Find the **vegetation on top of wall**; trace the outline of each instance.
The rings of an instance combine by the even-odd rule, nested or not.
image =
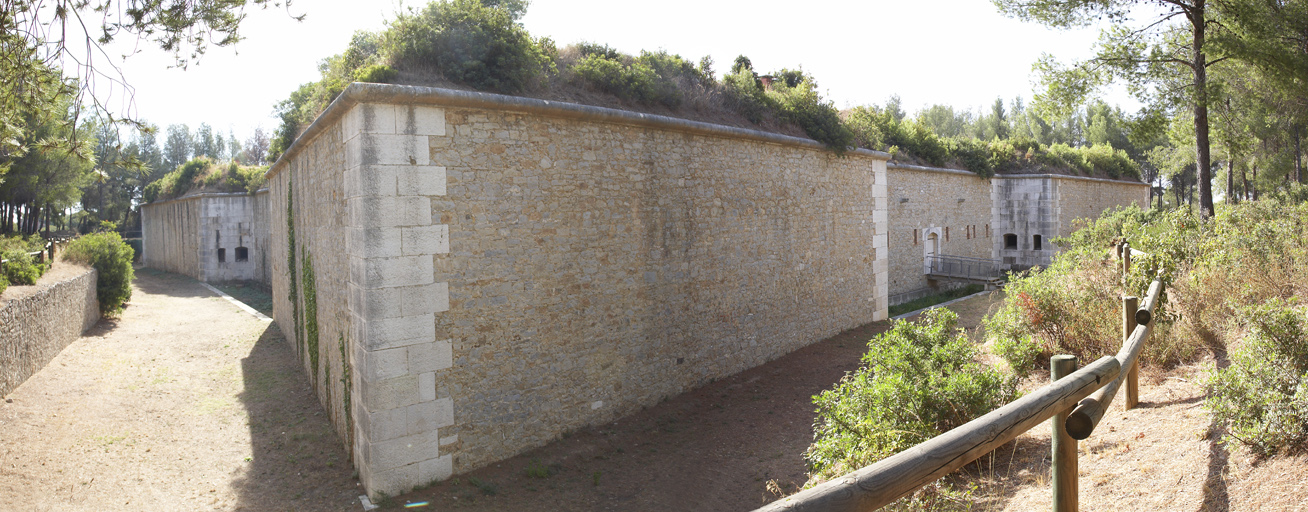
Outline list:
[[[134,278],[132,263],[135,254],[132,249],[116,232],[102,232],[82,236],[70,243],[63,253],[63,259],[92,266],[97,272],[97,298],[101,315],[109,316],[121,311],[123,305],[132,295],[131,283]]]
[[[275,109],[282,122],[273,141],[270,158],[278,157],[351,81],[368,78],[386,82],[462,88],[658,113],[716,123],[808,136],[841,153],[854,141],[840,123],[836,109],[819,95],[813,78],[801,72],[784,70],[772,73],[787,78],[765,85],[750,66],[743,66],[750,79],[737,81],[715,79],[711,59],[705,57],[696,64],[680,56],[661,51],[628,55],[601,44],[582,43],[560,49],[548,38],[533,38],[517,21],[526,9],[526,2],[487,0],[445,0],[429,3],[425,8],[401,13],[383,32],[357,32],[345,52],[322,61],[320,81],[302,85]]]
[[[816,80],[807,72],[783,68],[764,75],[756,72],[750,59],[740,55],[719,80],[708,56],[697,63],[662,50],[629,55],[603,44],[584,42],[560,48],[547,38],[534,39],[516,20],[526,11],[526,1],[443,0],[398,15],[396,21],[380,32],[357,32],[345,52],[322,61],[320,81],[303,84],[275,109],[281,121],[269,158],[276,159],[353,80],[461,88],[626,109],[812,138],[839,154],[854,146],[889,152],[901,162],[967,169],[983,177],[1006,172],[1035,172],[1152,180],[1157,168],[1145,158],[1145,151],[1159,140],[1159,123],[1151,117],[1137,123],[1119,111],[1097,104],[1088,106],[1084,117],[1045,121],[1017,101],[1009,111],[998,99],[990,115],[974,115],[938,105],[925,110],[915,119],[907,119],[895,97],[883,107],[857,107],[842,114],[819,94]]]
[[[222,193],[243,192],[252,194],[264,185],[267,166],[242,166],[235,162],[229,162],[224,166],[204,157],[190,160],[157,180],[145,186],[142,197],[146,202],[179,198],[191,192],[217,192]]]

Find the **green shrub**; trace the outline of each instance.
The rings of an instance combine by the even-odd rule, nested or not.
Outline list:
[[[897,321],[891,330],[872,340],[860,369],[846,376],[833,388],[813,398],[817,408],[814,441],[805,454],[812,476],[817,479],[828,479],[870,464],[970,421],[1012,400],[1015,396],[1015,380],[976,360],[979,352],[957,326],[957,315],[948,309],[938,308],[926,313],[916,322]]]
[[[1308,442],[1308,335],[1305,331],[1305,309],[1295,303],[1276,299],[1262,305],[1253,306],[1243,310],[1243,318],[1251,330],[1239,346],[1230,352],[1230,365],[1223,369],[1211,369],[1207,383],[1208,393],[1205,404],[1217,420],[1228,424],[1227,434],[1247,445],[1258,455],[1271,455],[1282,449],[1302,447]]]
[[[778,112],[781,119],[794,123],[801,127],[810,138],[821,143],[838,154],[842,154],[856,142],[853,132],[844,125],[833,105],[828,101],[823,101],[817,91],[817,85],[811,77],[799,71],[791,71],[784,69],[777,73],[782,79],[773,82],[771,89],[765,93]]]
[[[134,251],[115,232],[104,232],[82,236],[69,244],[63,255],[64,260],[90,265],[97,270],[97,297],[102,315],[110,315],[121,311],[123,303],[132,297],[131,282],[134,277],[134,272],[131,264],[134,257]]]
[[[0,294],[4,293],[9,285],[7,278],[2,274],[0,274]]]
[[[32,257],[26,250],[16,249],[0,253],[0,259],[5,260],[3,267],[3,273],[8,282],[17,285],[34,285],[45,271],[45,265],[35,262]]]
[[[398,72],[386,64],[376,64],[358,69],[353,72],[353,77],[355,82],[378,83],[390,83],[396,76]]]
[[[400,13],[381,38],[382,53],[388,56],[394,65],[408,68],[421,67],[433,69],[449,80],[479,89],[507,93],[515,93],[526,89],[553,67],[552,42],[533,40],[525,29],[516,22],[513,12],[504,8],[488,6],[479,0],[447,0],[432,3],[419,12]]]
[[[669,107],[674,107],[680,104],[682,97],[675,84],[667,81],[646,64],[636,60],[626,65],[620,59],[613,59],[597,54],[592,54],[583,58],[574,65],[573,71],[578,78],[598,89],[623,99],[634,101],[645,104],[662,104]]]

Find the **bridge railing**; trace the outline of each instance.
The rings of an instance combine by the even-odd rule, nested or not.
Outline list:
[[[934,254],[926,257],[926,274],[936,276],[981,281],[989,281],[1002,277],[1002,262],[997,260],[959,256]]]
[[[1160,279],[1151,284],[1143,307],[1137,309],[1138,298],[1123,298],[1124,344],[1115,356],[1106,356],[1077,370],[1075,356],[1055,355],[1051,361],[1053,382],[981,417],[883,460],[762,507],[755,512],[790,511],[869,511],[878,509],[908,495],[990,452],[1045,421],[1053,419],[1052,464],[1053,509],[1057,512],[1076,511],[1078,504],[1076,442],[1090,435],[1119,388],[1125,383],[1127,387],[1127,409],[1134,407],[1138,393],[1136,380],[1128,377],[1135,374],[1139,354],[1153,327],[1153,312],[1163,288]]]

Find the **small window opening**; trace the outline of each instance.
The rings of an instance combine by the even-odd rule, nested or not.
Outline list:
[[[248,247],[236,247],[235,250],[235,262],[244,262],[248,261]]]
[[[220,247],[217,251],[218,263],[222,263],[226,262],[225,253],[225,249]]]
[[[1018,238],[1016,234],[1009,233],[1004,235],[1004,249],[1018,249]]]
[[[1033,250],[1042,250],[1042,239],[1041,235],[1033,235]]]

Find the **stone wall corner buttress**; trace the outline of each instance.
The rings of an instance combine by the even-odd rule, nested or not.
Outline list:
[[[437,397],[442,373],[453,365],[453,340],[436,338],[436,319],[450,307],[448,284],[435,281],[435,260],[449,255],[449,226],[434,222],[432,197],[445,195],[446,169],[431,160],[430,138],[446,136],[445,110],[440,107],[358,103],[340,119],[341,141],[345,148],[344,190],[348,206],[349,306],[352,328],[350,358],[358,383],[353,414],[355,425],[355,456],[361,482],[369,496],[395,495],[453,475],[452,454],[443,452],[441,430],[455,425],[455,409],[452,397]]]

